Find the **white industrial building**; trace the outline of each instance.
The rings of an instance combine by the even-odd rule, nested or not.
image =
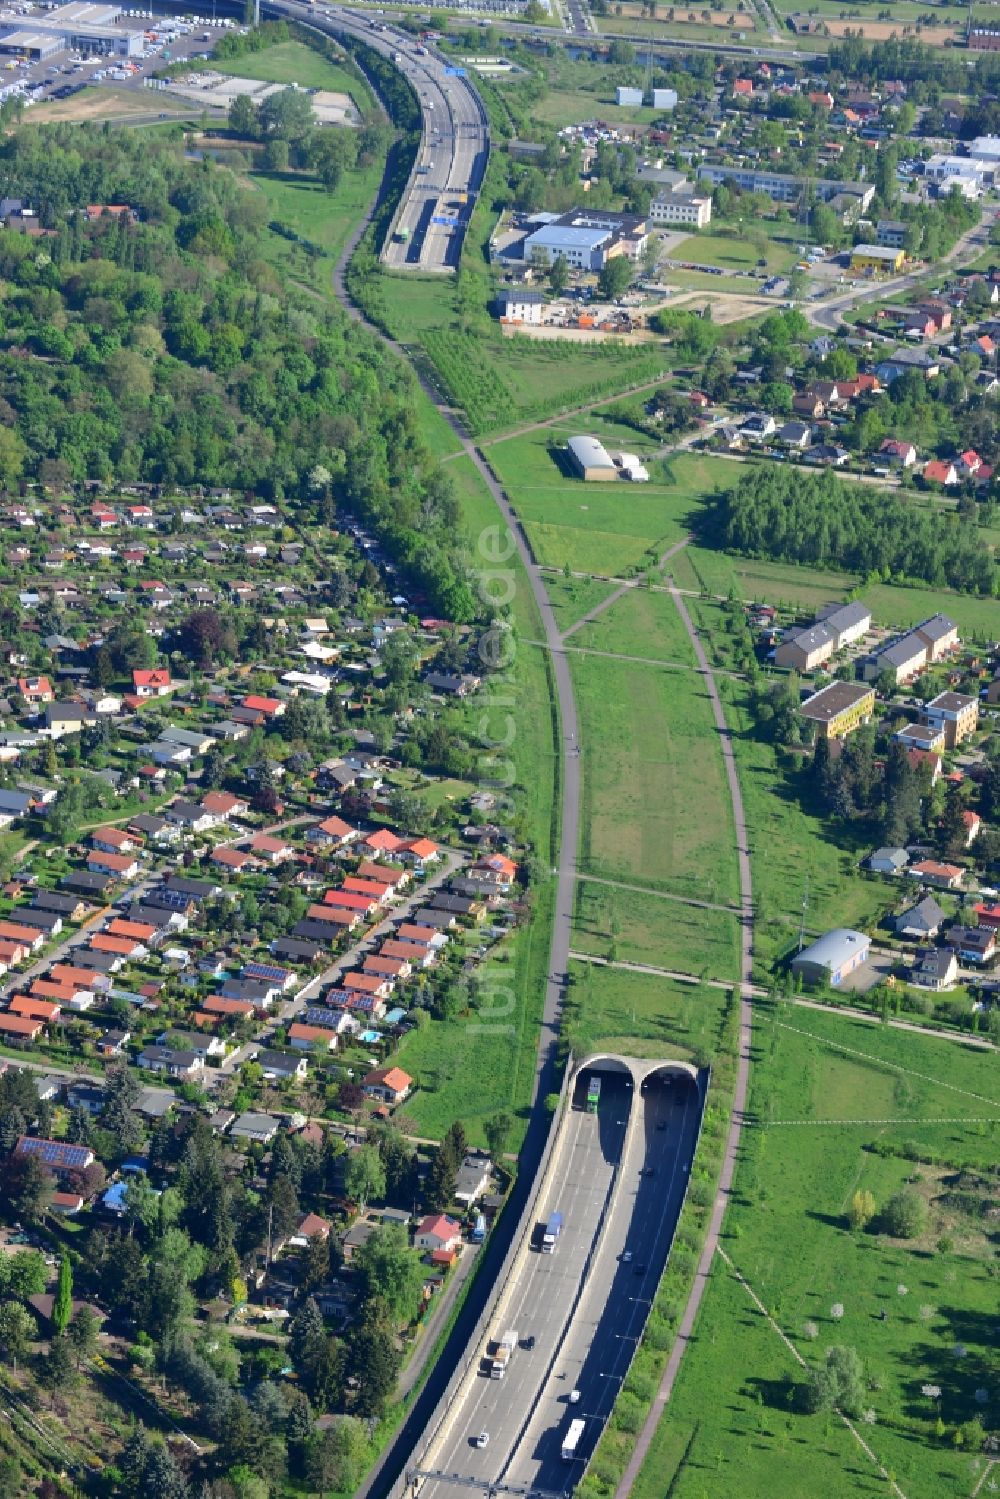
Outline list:
[[[958,184],[971,183],[979,190],[992,181],[1000,163],[975,156],[964,157],[941,153],[937,153],[929,158],[924,165],[924,175],[927,180],[942,186],[954,179]]]
[[[621,254],[635,261],[640,257],[648,241],[645,221],[633,215],[573,210],[554,219],[525,237],[522,251],[524,260],[547,266],[561,256],[572,270],[600,271],[611,257]]]
[[[1000,164],[1000,136],[992,135],[986,135],[977,137],[969,143],[969,156]]]
[[[671,110],[677,107],[678,101],[678,92],[671,88],[653,88],[652,93],[652,99],[653,107],[657,109]]]
[[[117,56],[126,57],[141,54],[144,43],[143,31],[127,31],[118,24],[122,15],[121,7],[113,5],[94,3],[90,0],[73,0],[73,3],[58,6],[40,15],[0,17],[0,53],[44,59],[64,49],[88,55]]]
[[[616,90],[616,103],[620,106],[641,106],[643,102],[643,90],[635,87],[618,86]]]
[[[650,202],[650,221],[657,225],[684,225],[699,229],[707,226],[711,220],[712,201],[710,196],[697,196],[692,194],[667,192],[659,195]]]

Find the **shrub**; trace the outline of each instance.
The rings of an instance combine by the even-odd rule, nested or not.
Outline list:
[[[898,1238],[910,1239],[919,1237],[926,1229],[928,1214],[927,1204],[917,1192],[910,1188],[904,1188],[889,1199],[882,1210],[881,1223],[884,1232]]]

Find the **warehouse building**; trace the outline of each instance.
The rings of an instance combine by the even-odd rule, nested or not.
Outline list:
[[[792,972],[809,984],[828,984],[834,987],[840,985],[847,976],[866,961],[870,950],[870,939],[863,933],[849,929],[833,929],[794,957],[791,964]]]
[[[902,268],[905,258],[905,252],[902,247],[876,245],[864,243],[855,246],[851,252],[850,267],[852,271],[867,274],[886,274],[898,272]]]
[[[593,436],[582,435],[573,437],[568,441],[566,450],[571,467],[577,476],[587,481],[616,481],[620,475],[610,455],[601,442]]]
[[[64,49],[89,55],[130,57],[141,54],[144,43],[143,31],[127,31],[117,24],[123,14],[118,6],[93,3],[88,0],[74,0],[74,3],[58,6],[42,15],[33,15],[26,27],[23,18],[11,17],[0,19],[0,51],[8,54],[44,58]]]

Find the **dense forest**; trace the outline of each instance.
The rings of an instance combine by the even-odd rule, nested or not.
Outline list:
[[[459,545],[457,500],[420,437],[412,376],[378,341],[333,307],[307,297],[282,277],[263,196],[244,190],[230,171],[207,159],[192,165],[179,142],[137,134],[58,127],[19,130],[0,146],[0,192],[32,204],[47,232],[39,237],[0,230],[0,273],[6,288],[0,311],[0,483],[10,489],[34,479],[55,490],[88,480],[230,487],[275,499],[311,496],[309,477],[316,469],[330,473],[334,503],[364,516],[435,610],[457,620],[470,620],[476,610]],[[133,215],[87,218],[87,205],[128,205]],[[327,498],[316,520],[332,517]]]
[[[983,545],[975,524],[955,516],[916,508],[912,501],[860,483],[844,483],[829,472],[807,477],[798,472],[773,467],[748,469],[734,487],[716,496],[712,514],[722,546],[755,557],[764,557],[902,580],[907,579],[989,595],[996,591],[997,571],[993,553]]]

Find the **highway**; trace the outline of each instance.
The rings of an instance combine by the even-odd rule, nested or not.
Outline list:
[[[613,1407],[659,1284],[683,1201],[697,1137],[701,1106],[697,1086],[686,1074],[676,1073],[668,1083],[658,1076],[644,1085],[640,1114],[633,1126],[616,1197],[600,1246],[556,1362],[550,1370],[530,1419],[503,1474],[504,1482],[559,1492],[580,1479]],[[571,1418],[584,1418],[587,1426],[574,1464],[563,1463],[560,1445]],[[580,1389],[581,1401],[575,1406],[568,1405],[568,1390]]]
[[[382,264],[399,271],[452,272],[457,269],[464,237],[486,169],[490,144],[486,110],[474,85],[432,46],[387,23],[381,16],[337,6],[315,7],[288,0],[266,6],[268,14],[291,15],[325,33],[357,39],[392,62],[409,82],[421,110],[421,137],[413,168],[381,256]]]
[[[587,1071],[580,1074],[537,1215],[539,1226],[555,1211],[563,1213],[564,1226],[554,1254],[523,1249],[490,1328],[493,1338],[515,1328],[521,1342],[502,1381],[475,1372],[467,1377],[437,1438],[419,1458],[420,1471],[442,1476],[427,1477],[418,1489],[422,1499],[453,1499],[458,1488],[498,1485],[554,1493],[568,1492],[578,1480],[609,1415],[658,1285],[682,1202],[697,1137],[700,1103],[699,1090],[687,1073],[659,1074],[644,1083],[638,1104],[628,1075],[602,1070],[602,1097],[598,1115],[586,1112]],[[587,1423],[576,1463],[563,1463],[560,1446],[570,1420],[580,1417]],[[487,1447],[475,1445],[481,1432],[489,1434]],[[578,1403],[568,1399],[572,1390],[581,1392]]]

